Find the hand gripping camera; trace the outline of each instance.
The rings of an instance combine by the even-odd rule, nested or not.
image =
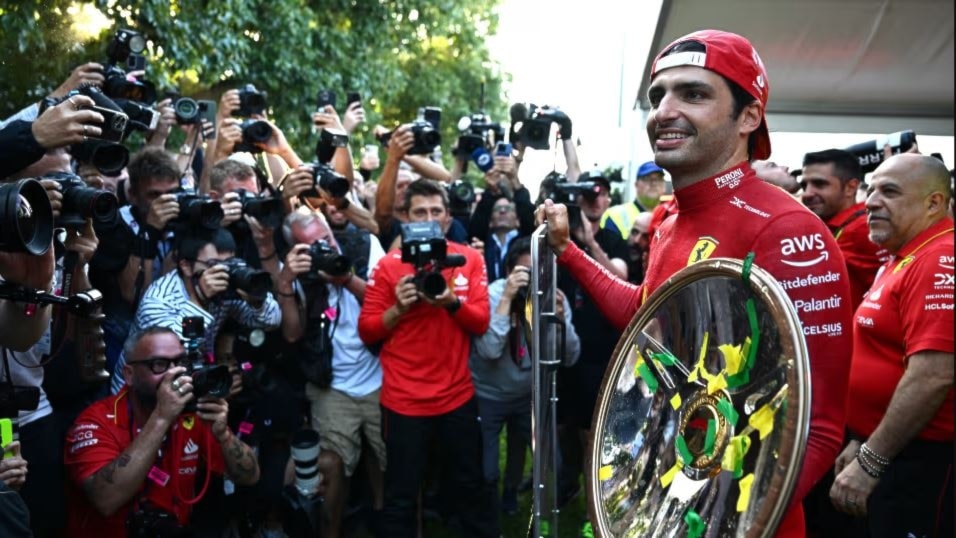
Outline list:
[[[344,132],[337,129],[323,128],[317,143],[315,152],[317,160],[311,163],[314,183],[312,188],[299,195],[304,198],[310,197],[314,198],[319,196],[317,186],[335,198],[343,198],[351,188],[348,178],[338,173],[329,165],[337,148],[348,146],[349,136]]]
[[[187,355],[186,371],[184,375],[190,376],[192,380],[194,398],[186,408],[194,411],[196,401],[200,398],[208,395],[216,398],[225,398],[229,393],[232,383],[232,377],[227,366],[214,364],[209,361],[201,348],[204,338],[204,322],[202,316],[183,317],[182,324],[182,336]]]
[[[103,86],[105,94],[112,98],[125,99],[151,105],[156,101],[156,92],[155,87],[150,81],[129,79],[124,68],[131,71],[145,69],[145,58],[141,53],[145,50],[146,44],[145,38],[137,32],[129,29],[121,29],[116,32],[107,49],[108,60],[104,72],[105,81]]]
[[[183,189],[175,193],[179,207],[179,215],[174,219],[170,221],[167,227],[172,228],[203,228],[209,230],[215,230],[219,228],[224,215],[223,211],[219,202],[213,200],[205,195],[201,195],[190,189]]]
[[[117,216],[118,208],[118,201],[115,195],[108,191],[89,187],[83,180],[71,173],[55,172],[44,177],[57,181],[60,185],[63,198],[60,216],[56,221],[56,227],[80,227],[84,225],[87,218],[92,218],[96,223],[107,224],[114,222]]]
[[[402,247],[402,262],[412,264],[415,269],[415,275],[413,281],[417,289],[428,297],[433,299],[443,294],[448,286],[441,272],[445,267],[459,267],[464,265],[466,261],[463,255],[447,254],[447,243],[438,222],[432,222],[407,223],[401,225]]]
[[[592,199],[597,196],[600,191],[600,187],[595,181],[581,181],[574,183],[568,182],[565,175],[551,173],[546,180],[550,179],[554,182],[551,192],[551,197],[555,203],[562,203],[567,207],[568,213],[568,223],[570,229],[575,229],[581,226],[581,212],[579,201],[581,197],[587,197]]]
[[[229,277],[229,289],[242,291],[251,297],[257,299],[264,299],[273,286],[271,275],[267,271],[256,270],[251,267],[243,260],[239,258],[232,258],[225,261]]]
[[[342,255],[325,240],[319,240],[311,245],[308,252],[311,258],[311,266],[309,271],[302,275],[303,280],[308,281],[317,281],[322,280],[319,274],[320,271],[332,276],[341,276],[347,274],[351,269],[351,260],[347,257]]]

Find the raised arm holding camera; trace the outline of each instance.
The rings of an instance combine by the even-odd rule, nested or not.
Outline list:
[[[187,404],[196,399],[193,376],[185,375],[186,350],[175,332],[168,328],[150,327],[132,335],[126,345],[129,362],[123,369],[125,385],[119,393],[94,403],[79,416],[67,436],[64,450],[70,483],[70,536],[165,536],[185,529],[189,523],[191,506],[205,491],[196,494],[196,484],[208,483],[210,473],[226,473],[235,483],[248,485],[258,481],[259,469],[255,454],[230,431],[226,422],[228,404],[224,399],[208,396],[199,397],[195,412],[184,412]],[[197,470],[206,467],[205,479]]]

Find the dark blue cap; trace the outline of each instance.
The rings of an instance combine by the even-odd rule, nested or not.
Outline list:
[[[638,170],[636,175],[637,179],[655,173],[662,173],[665,171],[658,166],[652,161],[648,161],[641,165]]]

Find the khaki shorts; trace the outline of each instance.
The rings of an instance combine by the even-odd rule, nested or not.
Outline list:
[[[306,395],[310,402],[313,420],[313,428],[320,434],[320,446],[324,449],[333,451],[341,457],[344,463],[346,476],[352,476],[361,455],[363,433],[371,449],[378,460],[379,466],[384,471],[386,464],[386,455],[385,446],[381,433],[381,411],[379,401],[379,390],[360,398],[354,398],[336,389],[321,389],[310,383],[306,387]]]

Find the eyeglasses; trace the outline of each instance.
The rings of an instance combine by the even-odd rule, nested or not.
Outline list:
[[[630,231],[630,235],[632,236],[636,236],[647,235],[647,232],[636,229],[631,229]]]
[[[187,364],[188,356],[185,352],[174,357],[148,357],[150,358],[134,361],[127,361],[127,364],[133,365],[136,364],[145,364],[153,374],[164,374],[172,365],[184,366]]]
[[[510,203],[503,205],[497,205],[493,207],[494,212],[499,213],[505,213],[511,211],[515,209],[515,205]]]

